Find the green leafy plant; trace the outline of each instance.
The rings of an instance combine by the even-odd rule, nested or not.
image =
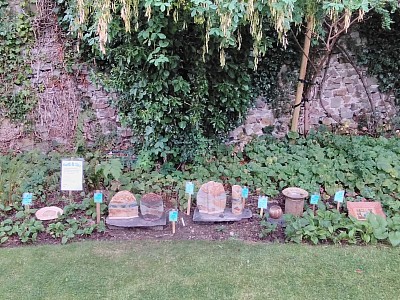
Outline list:
[[[276,232],[278,228],[278,224],[276,223],[272,223],[266,220],[266,218],[264,218],[260,223],[260,224],[262,228],[260,234],[259,233],[260,238],[264,238]]]
[[[32,72],[30,65],[30,48],[33,43],[33,31],[30,23],[32,18],[29,15],[29,6],[27,1],[21,1],[19,4],[25,13],[17,12],[11,6],[8,1],[1,0],[0,3],[0,109],[4,110],[4,115],[12,119],[21,121],[25,119],[27,114],[36,106],[36,97],[29,78]]]

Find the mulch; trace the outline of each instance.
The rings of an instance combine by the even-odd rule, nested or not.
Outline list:
[[[82,236],[76,237],[68,241],[68,243],[73,242],[94,240],[103,241],[149,240],[206,240],[210,241],[239,240],[250,242],[265,242],[284,241],[284,237],[283,228],[278,226],[278,230],[271,235],[261,238],[260,235],[262,229],[257,207],[257,202],[258,196],[250,196],[246,203],[246,208],[248,208],[253,212],[253,216],[249,219],[242,219],[241,221],[233,222],[199,223],[193,222],[193,208],[190,216],[186,214],[186,210],[179,213],[178,221],[176,224],[176,232],[172,235],[172,226],[170,222],[160,230],[148,228],[125,228],[111,229],[107,227],[106,231],[101,233],[94,232],[89,236]],[[0,246],[1,247],[17,247],[26,245],[61,244],[61,238],[54,239],[49,233],[42,232],[38,234],[37,240],[33,243],[21,243],[17,236],[10,237],[8,241]],[[284,208],[284,197],[280,195],[269,201]],[[43,221],[44,226],[53,221]],[[168,203],[166,203],[166,212],[170,209]],[[69,218],[79,217],[80,215],[75,215],[69,216]],[[231,204],[228,197],[227,208]]]

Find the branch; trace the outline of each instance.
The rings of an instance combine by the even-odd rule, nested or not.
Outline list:
[[[347,31],[356,21],[360,21],[359,20],[358,16],[357,18],[353,19],[350,23],[348,27],[346,29],[345,26],[342,24],[337,23],[339,24],[337,25],[343,25],[341,26],[342,28],[333,36],[328,38],[328,44],[330,39],[331,40],[332,40],[336,38],[340,35],[345,31]]]
[[[314,70],[315,71],[317,72],[316,66],[314,65],[313,61],[310,60],[309,56],[305,54],[303,47],[301,46],[294,33],[292,29],[290,29],[291,32],[296,42],[296,43],[302,52],[302,54],[306,57],[308,62],[310,63]]]

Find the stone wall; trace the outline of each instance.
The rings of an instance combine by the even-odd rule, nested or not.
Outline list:
[[[330,126],[339,126],[343,125],[347,128],[354,129],[365,126],[364,122],[370,120],[373,116],[382,123],[389,121],[397,112],[394,102],[394,97],[379,93],[378,84],[376,78],[366,76],[366,70],[355,65],[356,59],[353,54],[347,52],[350,57],[340,53],[335,53],[331,56],[329,67],[327,68],[324,81],[322,80],[323,74],[317,80],[321,85],[321,97],[319,98],[315,88],[309,103],[309,123],[311,128],[316,128],[322,124]],[[274,118],[275,112],[262,98],[258,98],[254,107],[249,110],[248,116],[243,125],[240,126],[231,132],[231,140],[237,141],[245,143],[255,136],[259,136],[272,125],[273,127],[272,134],[278,137],[285,135],[288,131],[290,127],[291,115],[287,114]],[[302,107],[299,122],[299,131],[303,133],[304,111]],[[357,32],[353,32],[350,36],[352,40],[358,43],[362,43]],[[290,103],[294,103],[294,93],[290,100],[289,98]],[[341,47],[346,47],[344,42]],[[353,63],[350,63],[350,58]]]
[[[108,146],[120,148],[129,143],[130,131],[123,128],[119,124],[116,111],[110,105],[111,99],[114,95],[106,93],[102,88],[97,86],[90,81],[88,67],[78,64],[73,68],[73,72],[67,72],[65,62],[65,40],[57,22],[57,17],[54,12],[55,2],[50,0],[37,0],[37,7],[35,7],[35,19],[33,23],[35,34],[35,43],[31,51],[32,61],[31,65],[32,71],[31,80],[33,89],[37,91],[37,107],[28,118],[28,122],[24,124],[14,124],[10,120],[0,117],[0,151],[19,151],[37,149],[46,152],[59,147],[69,151],[76,147],[78,139],[84,140],[90,145],[95,145],[100,141],[104,141]]]
[[[65,61],[65,40],[57,24],[57,18],[54,12],[54,2],[50,0],[38,0],[37,17],[35,21],[36,42],[32,52],[32,85],[37,90],[38,102],[37,108],[30,117],[32,126],[28,128],[21,124],[14,124],[8,120],[0,117],[0,151],[37,149],[48,151],[57,147],[72,149],[77,146],[77,139],[85,140],[89,145],[95,145],[102,141],[104,145],[116,148],[127,148],[133,133],[119,124],[116,110],[111,105],[110,100],[117,95],[108,93],[91,82],[88,67],[79,64],[75,65],[72,73],[66,72]],[[310,102],[309,119],[311,127],[316,127],[322,124],[333,126],[343,124],[351,128],[359,126],[361,117],[370,118],[374,115],[384,122],[397,113],[392,98],[379,92],[377,80],[359,75],[367,70],[357,71],[346,56],[336,52],[332,57],[323,82],[321,98],[313,95]],[[260,97],[256,101],[254,107],[249,110],[248,115],[243,124],[231,132],[231,141],[238,142],[243,145],[253,138],[270,132],[277,137],[287,134],[291,119],[290,113],[276,117],[276,112],[269,106],[264,98]],[[356,32],[350,36],[359,43],[361,42]],[[299,123],[303,123],[304,113],[302,108]],[[289,96],[288,103],[294,103],[294,96]],[[322,81],[322,74],[318,81]],[[354,61],[355,57],[349,56]],[[303,130],[301,124],[299,130]]]

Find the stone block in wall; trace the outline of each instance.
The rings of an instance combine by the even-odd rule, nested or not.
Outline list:
[[[331,125],[336,122],[331,118],[327,117],[324,117],[322,120],[322,124],[326,125],[327,126]]]
[[[324,89],[323,94],[322,94],[324,98],[328,98],[333,97],[333,92],[332,90],[328,90]]]
[[[230,137],[234,139],[234,140],[238,140],[241,139],[244,134],[244,127],[242,126],[240,126],[236,128],[230,133]]]
[[[331,99],[330,106],[332,108],[339,108],[342,104],[342,98],[340,97],[335,97]]]
[[[328,78],[332,78],[331,77],[335,78],[339,76],[339,73],[333,68],[329,68],[327,72],[327,74]]]
[[[245,120],[245,124],[252,124],[257,122],[257,116],[255,115],[251,115]]]
[[[104,109],[109,107],[110,106],[109,103],[105,102],[95,102],[92,104],[92,108],[96,110],[99,109]]]
[[[254,134],[258,135],[259,136],[263,135],[263,130],[262,130],[264,126],[263,126],[260,124],[254,124],[252,129]]]
[[[379,93],[371,93],[371,97],[373,101],[380,101],[381,99],[381,94]]]
[[[265,107],[266,105],[265,100],[264,102],[262,98],[259,98],[256,100],[255,107],[261,109]]]
[[[331,79],[333,80],[328,80],[325,85],[325,90],[335,90],[341,88],[341,86],[340,82],[335,82],[334,80],[336,79]],[[340,80],[342,79],[338,80],[338,81],[342,81]]]
[[[343,83],[348,84],[353,84],[354,83],[352,78],[348,77],[344,77],[346,78],[343,78]]]
[[[347,84],[346,86],[348,93],[354,93],[356,91],[355,87],[351,84]]]
[[[244,131],[246,135],[252,135],[254,133],[253,129],[253,125],[249,124],[244,126]]]
[[[123,128],[119,127],[117,130],[118,134],[123,138],[128,138],[133,136],[132,130],[128,128]]]
[[[347,76],[351,77],[352,76],[357,76],[358,79],[358,74],[356,70],[351,66],[352,67],[348,70],[347,71]]]
[[[335,77],[337,78],[332,78],[332,83],[335,84],[334,89],[340,88],[341,84],[343,80],[343,78],[341,77]]]
[[[107,108],[105,109],[97,110],[97,112],[96,114],[98,119],[115,119],[116,113],[115,109],[111,108]]]
[[[272,126],[274,124],[274,120],[273,116],[269,117],[266,117],[261,119],[261,123],[260,124],[264,127],[268,126]]]
[[[342,97],[342,98],[345,104],[347,104],[351,103],[353,99],[352,98],[351,96],[347,95],[345,96]]]
[[[354,112],[349,108],[343,108],[341,109],[340,110],[340,114],[341,118],[348,119],[349,119],[353,118]]]
[[[343,96],[347,95],[348,92],[347,89],[343,88],[339,89],[333,91],[333,96]]]

